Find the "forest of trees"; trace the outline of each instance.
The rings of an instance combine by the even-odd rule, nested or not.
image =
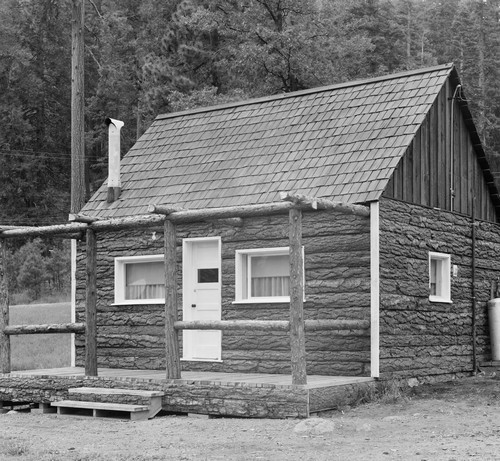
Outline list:
[[[88,196],[102,183],[107,173],[107,134],[103,121],[108,116],[126,121],[122,136],[122,148],[125,153],[157,114],[325,85],[450,62],[455,62],[485,148],[495,171],[500,170],[500,0],[85,0],[85,15],[86,187]],[[1,0],[0,5],[0,224],[35,225],[65,222],[69,213],[70,171],[71,26],[71,0]]]

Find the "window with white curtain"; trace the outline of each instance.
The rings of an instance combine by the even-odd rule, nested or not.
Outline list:
[[[290,298],[290,272],[289,247],[283,247],[281,248],[249,249],[250,250],[236,250],[236,257],[235,265],[236,273],[236,284],[235,288],[236,296],[235,302],[289,302]]]
[[[289,254],[284,255],[248,255],[247,258],[248,269],[250,274],[248,290],[250,298],[269,297],[278,297],[289,296],[289,286],[290,282],[289,267]]]
[[[164,303],[165,297],[165,283],[164,260],[163,255],[124,257],[115,258],[115,303],[120,304],[135,304],[158,303]]]

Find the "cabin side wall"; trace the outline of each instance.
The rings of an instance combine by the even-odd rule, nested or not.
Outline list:
[[[380,369],[382,378],[416,377],[422,380],[449,379],[451,375],[469,375],[473,370],[472,295],[472,219],[466,216],[389,199],[382,199],[380,210]],[[487,313],[487,302],[490,298],[491,284],[500,277],[500,227],[492,223],[476,220],[476,268],[475,272],[476,304],[476,342],[477,362],[490,359],[490,348]],[[456,266],[457,276],[451,276],[451,303],[430,302],[429,297],[429,251],[450,254],[452,268]]]
[[[303,214],[303,241],[305,260],[305,291],[304,314],[306,319],[352,319],[368,320],[370,313],[370,231],[369,218],[339,212],[320,211]],[[98,358],[99,366],[118,368],[161,369],[165,367],[164,352],[164,306],[160,304],[142,305],[114,305],[114,257],[163,254],[163,235],[161,229],[154,229],[157,239],[152,239],[152,230],[98,234],[97,286]],[[288,247],[288,215],[245,219],[242,228],[206,223],[177,226],[179,318],[182,319],[182,238],[221,237],[222,257],[222,319],[289,320],[289,303],[234,304],[235,296],[235,251],[256,248]],[[236,372],[290,373],[290,345],[288,332],[227,331],[222,334],[222,362],[205,362],[183,361],[181,367],[185,370]],[[306,333],[307,373],[312,374],[369,376],[370,340],[368,329],[337,332],[327,331]],[[84,321],[84,276],[85,260],[84,249],[81,244],[78,258],[77,289],[77,321]],[[84,358],[83,335],[76,340],[77,364],[82,365]]]

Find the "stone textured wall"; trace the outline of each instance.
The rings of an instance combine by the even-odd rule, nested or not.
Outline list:
[[[305,254],[305,319],[369,319],[370,303],[369,218],[334,212],[305,212],[303,219],[303,242]],[[154,229],[158,238],[152,241],[152,230],[98,234],[98,266],[97,270],[98,290],[98,366],[146,369],[164,369],[163,305],[141,305],[113,306],[114,290],[114,257],[163,253],[162,229]],[[245,219],[243,227],[233,227],[211,223],[178,226],[178,256],[179,318],[182,318],[181,266],[182,238],[221,236],[222,242],[222,319],[289,320],[289,303],[263,304],[233,304],[234,296],[235,250],[288,246],[288,215],[268,217]],[[222,333],[222,363],[194,362],[182,362],[183,369],[240,372],[290,373],[290,346],[287,333],[248,332],[233,331]],[[306,337],[307,370],[311,374],[369,376],[370,342],[369,331],[309,332]],[[84,277],[84,245],[80,245],[78,258],[77,321],[84,321],[83,309],[85,296]],[[77,363],[82,365],[84,358],[83,337],[77,337]]]
[[[383,199],[380,208],[380,250],[381,290],[380,317],[380,371],[382,377],[416,377],[423,380],[449,379],[451,375],[459,376],[469,374],[473,369],[472,308],[472,222],[470,217],[388,199]],[[490,358],[487,312],[487,302],[490,297],[491,283],[500,277],[500,227],[496,224],[477,220],[476,231],[476,312],[477,362]],[[429,251],[451,254],[451,264],[458,267],[457,277],[451,277],[451,296],[453,303],[438,303],[429,301],[429,279],[428,256]]]

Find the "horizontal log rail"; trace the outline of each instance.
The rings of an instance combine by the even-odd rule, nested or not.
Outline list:
[[[305,327],[306,331],[311,331],[334,330],[338,331],[343,330],[366,330],[370,328],[370,320],[305,320]]]
[[[173,323],[176,330],[247,330],[270,331],[290,331],[290,322],[285,320],[216,320],[206,320],[202,321],[177,321]],[[330,331],[335,330],[352,330],[357,329],[365,330],[369,328],[370,324],[369,320],[305,320],[305,327],[306,331],[319,331],[326,330]]]
[[[5,335],[15,335],[38,334],[47,334],[70,333],[83,333],[85,330],[85,323],[67,323],[63,324],[50,324],[28,325],[10,325],[5,327],[4,332]]]

